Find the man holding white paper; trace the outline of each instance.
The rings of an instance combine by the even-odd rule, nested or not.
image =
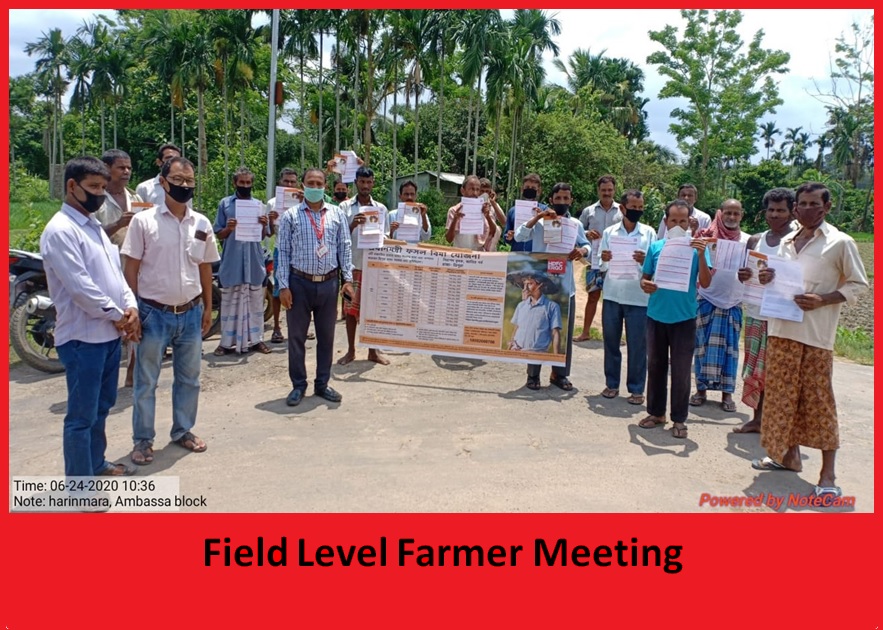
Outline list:
[[[725,412],[736,412],[736,407],[733,398],[738,373],[739,343],[742,326],[742,306],[743,287],[738,278],[738,270],[744,257],[745,246],[750,236],[739,228],[744,213],[741,204],[737,199],[727,199],[720,206],[709,229],[698,231],[696,236],[709,239],[709,249],[716,246],[717,254],[711,257],[714,269],[710,286],[698,288],[698,310],[694,367],[697,391],[690,399],[690,405],[699,406],[705,403],[708,390],[722,391],[721,407]]]
[[[604,343],[604,369],[606,386],[602,393],[605,398],[615,398],[619,393],[621,374],[621,350],[620,343],[624,324],[627,338],[627,374],[628,404],[643,405],[647,366],[646,333],[648,295],[642,291],[639,281],[647,250],[656,239],[656,233],[651,227],[639,222],[644,212],[644,199],[640,190],[630,189],[623,194],[619,206],[623,219],[603,231],[600,243],[601,270],[606,272],[602,313],[602,331]]]
[[[832,384],[833,348],[842,303],[854,304],[858,296],[869,287],[864,267],[854,240],[824,221],[832,205],[829,191],[823,183],[809,182],[798,187],[795,194],[797,219],[801,228],[783,238],[777,254],[802,265],[805,292],[794,296],[794,301],[805,314],[801,323],[774,318],[769,319],[768,329],[766,397],[760,442],[769,456],[752,462],[752,467],[759,470],[802,470],[800,445],[820,449],[822,453],[822,466],[814,494],[819,499],[840,497],[843,491],[836,485],[835,460],[839,442],[839,427]],[[761,273],[760,281],[765,284],[775,280],[776,270],[772,264]]]
[[[299,188],[298,176],[294,168],[287,167],[280,169],[276,195],[267,201],[268,215],[268,235],[273,236],[276,232],[276,228],[279,217],[290,208],[298,206],[303,200],[303,192]],[[278,245],[273,248],[273,292],[272,296],[273,330],[271,338],[271,343],[282,343],[285,339],[280,327],[281,305],[279,294],[280,289],[277,276],[278,272]],[[308,339],[315,339],[314,333],[308,333]]]
[[[748,253],[746,266],[740,269],[738,277],[745,287],[743,302],[745,311],[744,328],[744,353],[742,373],[743,383],[742,402],[754,410],[753,419],[732,430],[737,433],[760,433],[762,419],[766,374],[767,318],[760,314],[760,299],[764,290],[757,277],[760,270],[767,267],[767,260],[777,252],[782,238],[792,231],[794,196],[793,190],[786,188],[774,188],[763,195],[762,206],[769,229],[750,238],[746,246]]]
[[[645,258],[641,283],[642,290],[649,295],[647,317],[647,342],[648,364],[647,387],[647,416],[639,422],[639,427],[649,429],[665,424],[669,365],[671,369],[671,418],[673,422],[672,435],[677,438],[687,438],[686,418],[688,414],[691,380],[691,366],[696,336],[696,291],[697,279],[701,287],[708,287],[711,281],[711,263],[704,239],[685,237],[689,224],[689,205],[682,200],[674,200],[666,206],[664,215],[667,229],[666,240],[653,242]],[[677,290],[663,286],[662,251],[673,245],[680,249],[689,244],[690,255],[685,261],[679,257],[672,259],[681,266],[686,262],[686,276],[685,289]]]
[[[355,343],[356,330],[360,315],[361,280],[364,257],[364,249],[359,246],[362,227],[367,224],[370,216],[376,218],[382,213],[383,224],[379,226],[380,233],[379,246],[382,246],[382,236],[389,233],[388,211],[385,205],[373,199],[372,194],[375,183],[374,170],[361,165],[356,172],[355,181],[358,196],[340,203],[339,207],[348,220],[351,233],[354,295],[349,300],[344,295],[344,307],[348,345],[347,353],[337,361],[339,365],[346,365],[356,358]],[[368,360],[383,365],[388,365],[389,361],[381,351],[371,348],[368,353]],[[367,214],[362,210],[367,207],[378,209],[378,213]]]
[[[500,235],[500,228],[494,220],[490,202],[482,203],[479,199],[481,187],[479,178],[474,175],[470,175],[465,178],[461,188],[462,201],[449,209],[447,215],[445,238],[447,242],[455,247],[475,251],[494,251],[499,241]]]
[[[594,204],[585,208],[580,215],[579,219],[591,244],[593,253],[589,266],[586,270],[586,290],[588,294],[584,314],[584,325],[582,333],[573,341],[580,342],[590,340],[590,331],[596,312],[603,288],[605,273],[601,268],[600,251],[600,240],[605,229],[622,221],[622,216],[619,205],[614,200],[616,184],[615,178],[611,175],[605,175],[599,178],[597,185],[599,200]]]
[[[519,242],[515,240],[514,235],[517,228],[539,212],[543,212],[549,209],[547,205],[539,201],[542,193],[541,178],[537,173],[529,173],[523,177],[521,199],[516,200],[515,204],[506,214],[505,232],[504,241],[511,246],[511,251],[521,251],[530,252],[532,248],[532,241]]]
[[[241,353],[254,350],[267,354],[272,351],[263,341],[263,285],[266,275],[261,240],[269,235],[269,219],[261,202],[252,198],[253,172],[242,166],[233,174],[233,182],[236,192],[220,201],[213,229],[219,241],[223,243],[219,276],[222,297],[221,306],[221,339],[213,354],[219,357],[232,352]]]
[[[409,243],[416,243],[422,241],[429,241],[432,235],[432,231],[426,204],[417,203],[417,184],[409,180],[402,183],[399,188],[399,207],[391,211],[389,215],[391,238],[403,240]]]
[[[575,309],[575,290],[572,261],[587,257],[590,253],[589,244],[578,220],[570,216],[570,210],[572,203],[572,186],[566,183],[556,183],[551,192],[552,208],[534,217],[516,229],[515,240],[519,242],[525,242],[532,239],[532,251],[537,253],[552,252],[567,254],[567,262],[562,281],[562,287],[569,292],[570,299],[566,345],[566,367],[553,366],[550,383],[566,391],[572,390],[573,386],[569,379],[572,351],[572,343]],[[546,245],[544,237],[544,221],[561,221],[562,229],[562,243],[555,245]],[[528,364],[526,387],[533,390],[540,389],[540,376],[541,364]]]

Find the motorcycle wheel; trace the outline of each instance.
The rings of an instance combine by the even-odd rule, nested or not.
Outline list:
[[[210,329],[203,337],[204,340],[209,338],[219,333],[221,325],[220,320],[220,316],[221,294],[220,289],[214,282],[212,285],[212,324]]]
[[[10,321],[10,336],[12,345],[16,353],[25,363],[38,370],[49,373],[59,373],[64,372],[65,368],[58,357],[51,331],[43,331],[39,328],[45,324],[45,316],[38,312],[33,314],[27,312],[27,300],[34,294],[21,296],[13,310]]]

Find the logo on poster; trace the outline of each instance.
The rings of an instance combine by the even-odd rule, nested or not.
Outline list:
[[[554,274],[564,274],[566,270],[566,261],[562,260],[549,260],[547,266],[547,272]]]

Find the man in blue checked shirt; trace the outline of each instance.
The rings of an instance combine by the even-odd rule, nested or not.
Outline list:
[[[281,305],[287,309],[289,373],[293,388],[286,401],[289,406],[297,406],[301,401],[307,388],[307,376],[305,363],[305,343],[311,316],[314,321],[317,343],[317,367],[313,393],[331,402],[341,402],[342,396],[327,384],[330,378],[339,288],[339,275],[343,277],[343,292],[346,300],[354,297],[352,282],[352,253],[349,226],[345,216],[339,208],[324,201],[326,175],[320,168],[308,168],[303,175],[304,203],[283,213],[278,230],[279,263],[277,272]]]

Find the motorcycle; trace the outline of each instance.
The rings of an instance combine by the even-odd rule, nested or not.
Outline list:
[[[42,257],[38,254],[10,248],[9,253],[10,318],[10,340],[17,355],[27,364],[39,370],[49,373],[59,373],[64,371],[64,367],[59,358],[54,343],[54,332],[56,320],[56,311],[48,292],[48,287]]]

